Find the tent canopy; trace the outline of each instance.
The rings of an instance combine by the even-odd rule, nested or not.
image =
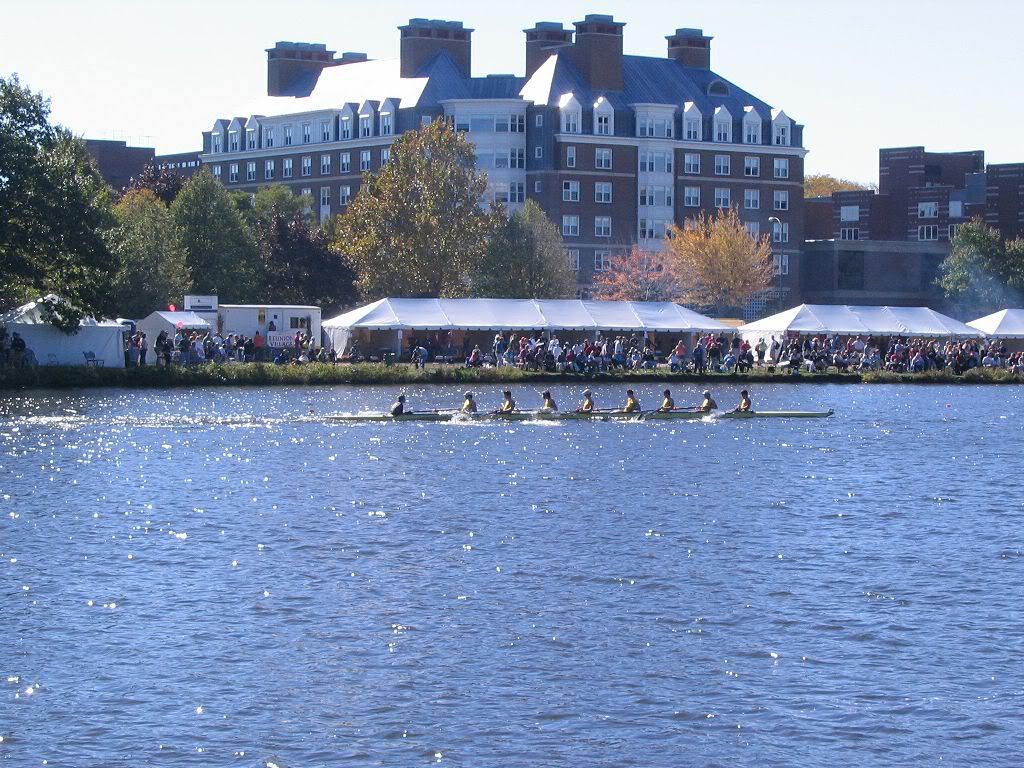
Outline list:
[[[822,305],[803,304],[738,328],[743,335],[796,333],[803,335],[823,334],[938,337],[977,337],[981,335],[979,331],[961,322],[925,307],[909,307]]]
[[[1009,308],[966,323],[982,333],[987,337],[1002,338],[1024,338],[1024,309],[1014,308]]]
[[[77,333],[67,334],[47,322],[43,314],[42,301],[53,302],[60,300],[54,294],[11,310],[0,317],[0,323],[6,326],[10,333],[19,333],[40,364],[75,365],[85,365],[87,352],[107,367],[124,367],[123,330],[121,325],[112,321],[99,321],[92,317],[82,318]]]
[[[636,302],[512,299],[414,299],[386,298],[323,322],[324,330],[465,330],[469,331],[540,330],[688,332],[728,330],[728,326],[671,302]]]

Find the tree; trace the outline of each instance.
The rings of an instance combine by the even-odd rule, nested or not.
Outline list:
[[[804,198],[831,196],[833,192],[867,190],[873,187],[868,185],[845,179],[838,178],[828,174],[813,174],[805,176],[804,187]]]
[[[140,318],[173,302],[179,302],[182,296],[190,290],[191,279],[176,224],[166,206],[154,192],[148,189],[142,188],[128,191],[115,206],[114,211],[119,223],[111,237],[111,249],[118,257],[121,267],[114,281],[113,290],[119,313],[128,317]]]
[[[306,304],[337,308],[349,303],[355,298],[354,273],[338,253],[332,250],[324,233],[310,227],[303,214],[295,211],[283,212],[275,209],[257,223],[257,240],[263,278],[260,283],[269,287],[269,298],[281,303]]]
[[[529,199],[521,209],[503,221],[499,221],[489,241],[486,254],[473,281],[474,295],[499,298],[568,298],[574,296],[576,280],[574,272],[567,260],[561,235],[558,228],[535,202]]]
[[[959,304],[964,311],[981,314],[1020,304],[1021,293],[1024,289],[1024,240],[1003,241],[998,231],[977,219],[960,227],[952,242],[950,254],[940,265],[939,283],[948,298]]]
[[[252,301],[258,273],[258,259],[254,237],[224,187],[204,168],[186,182],[170,209],[179,232],[180,244],[185,255],[195,290],[201,294],[216,294],[223,303]]]
[[[170,205],[184,186],[185,181],[183,177],[167,168],[158,167],[155,163],[147,163],[139,177],[131,177],[126,191],[148,190],[152,192],[166,205]]]
[[[254,229],[260,221],[269,221],[273,216],[278,215],[291,219],[300,214],[308,223],[312,223],[313,198],[309,195],[296,195],[284,184],[275,184],[259,188],[254,196],[247,192],[237,190],[229,193],[234,204],[248,225]]]
[[[672,301],[678,292],[675,278],[671,270],[666,267],[664,254],[649,252],[635,246],[627,253],[612,257],[610,265],[605,271],[598,273],[594,280],[594,296],[601,299],[616,301]]]
[[[107,316],[113,312],[109,284],[117,265],[107,246],[106,235],[114,225],[109,191],[82,143],[64,129],[50,124],[48,100],[24,88],[16,76],[0,80],[0,276],[0,305],[9,306],[47,294],[57,294],[62,300],[49,308],[49,321],[72,333],[84,314]]]
[[[337,218],[335,248],[345,255],[357,274],[357,285],[364,298],[387,296],[428,297],[454,297],[467,295],[486,252],[488,238],[497,223],[494,215],[482,209],[479,203],[486,188],[486,177],[476,171],[474,147],[463,134],[455,132],[446,122],[438,120],[413,132],[406,132],[393,143],[389,162],[377,172],[366,174],[360,190],[344,214]]]
[[[719,314],[740,308],[753,296],[770,287],[774,274],[770,238],[765,236],[755,239],[746,229],[736,209],[731,208],[710,217],[702,212],[696,219],[687,220],[685,228],[670,226],[667,239],[669,261],[680,288],[680,298],[686,303],[713,309]]]

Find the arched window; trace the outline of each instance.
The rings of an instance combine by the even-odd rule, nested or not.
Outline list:
[[[715,96],[730,96],[730,90],[728,84],[721,80],[713,80],[708,87],[708,94]]]

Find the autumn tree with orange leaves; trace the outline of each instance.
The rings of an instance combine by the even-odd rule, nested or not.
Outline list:
[[[629,252],[612,258],[608,269],[594,276],[593,291],[595,298],[614,301],[670,301],[674,299],[677,291],[674,276],[666,266],[665,255],[643,250],[635,245]]]
[[[667,260],[678,283],[678,297],[683,303],[713,309],[717,315],[743,307],[751,297],[769,288],[772,284],[774,273],[771,243],[767,235],[756,238],[749,233],[736,210],[731,208],[709,216],[702,212],[697,218],[688,219],[683,229],[672,224],[667,235]]]

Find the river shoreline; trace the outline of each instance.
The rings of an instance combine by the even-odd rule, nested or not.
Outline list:
[[[795,374],[758,369],[748,373],[710,373],[706,374],[674,373],[665,368],[641,371],[616,371],[593,374],[547,373],[506,367],[469,369],[458,365],[438,364],[419,370],[408,364],[310,364],[296,367],[249,363],[226,365],[209,364],[186,367],[101,368],[46,366],[27,369],[0,370],[0,390],[115,387],[138,388],[166,388],[240,386],[292,386],[549,383],[553,385],[569,382],[720,382],[762,384],[810,383],[889,384],[1019,384],[1022,379],[1003,370],[972,370],[961,376],[935,371],[923,374],[903,374],[884,372]]]

